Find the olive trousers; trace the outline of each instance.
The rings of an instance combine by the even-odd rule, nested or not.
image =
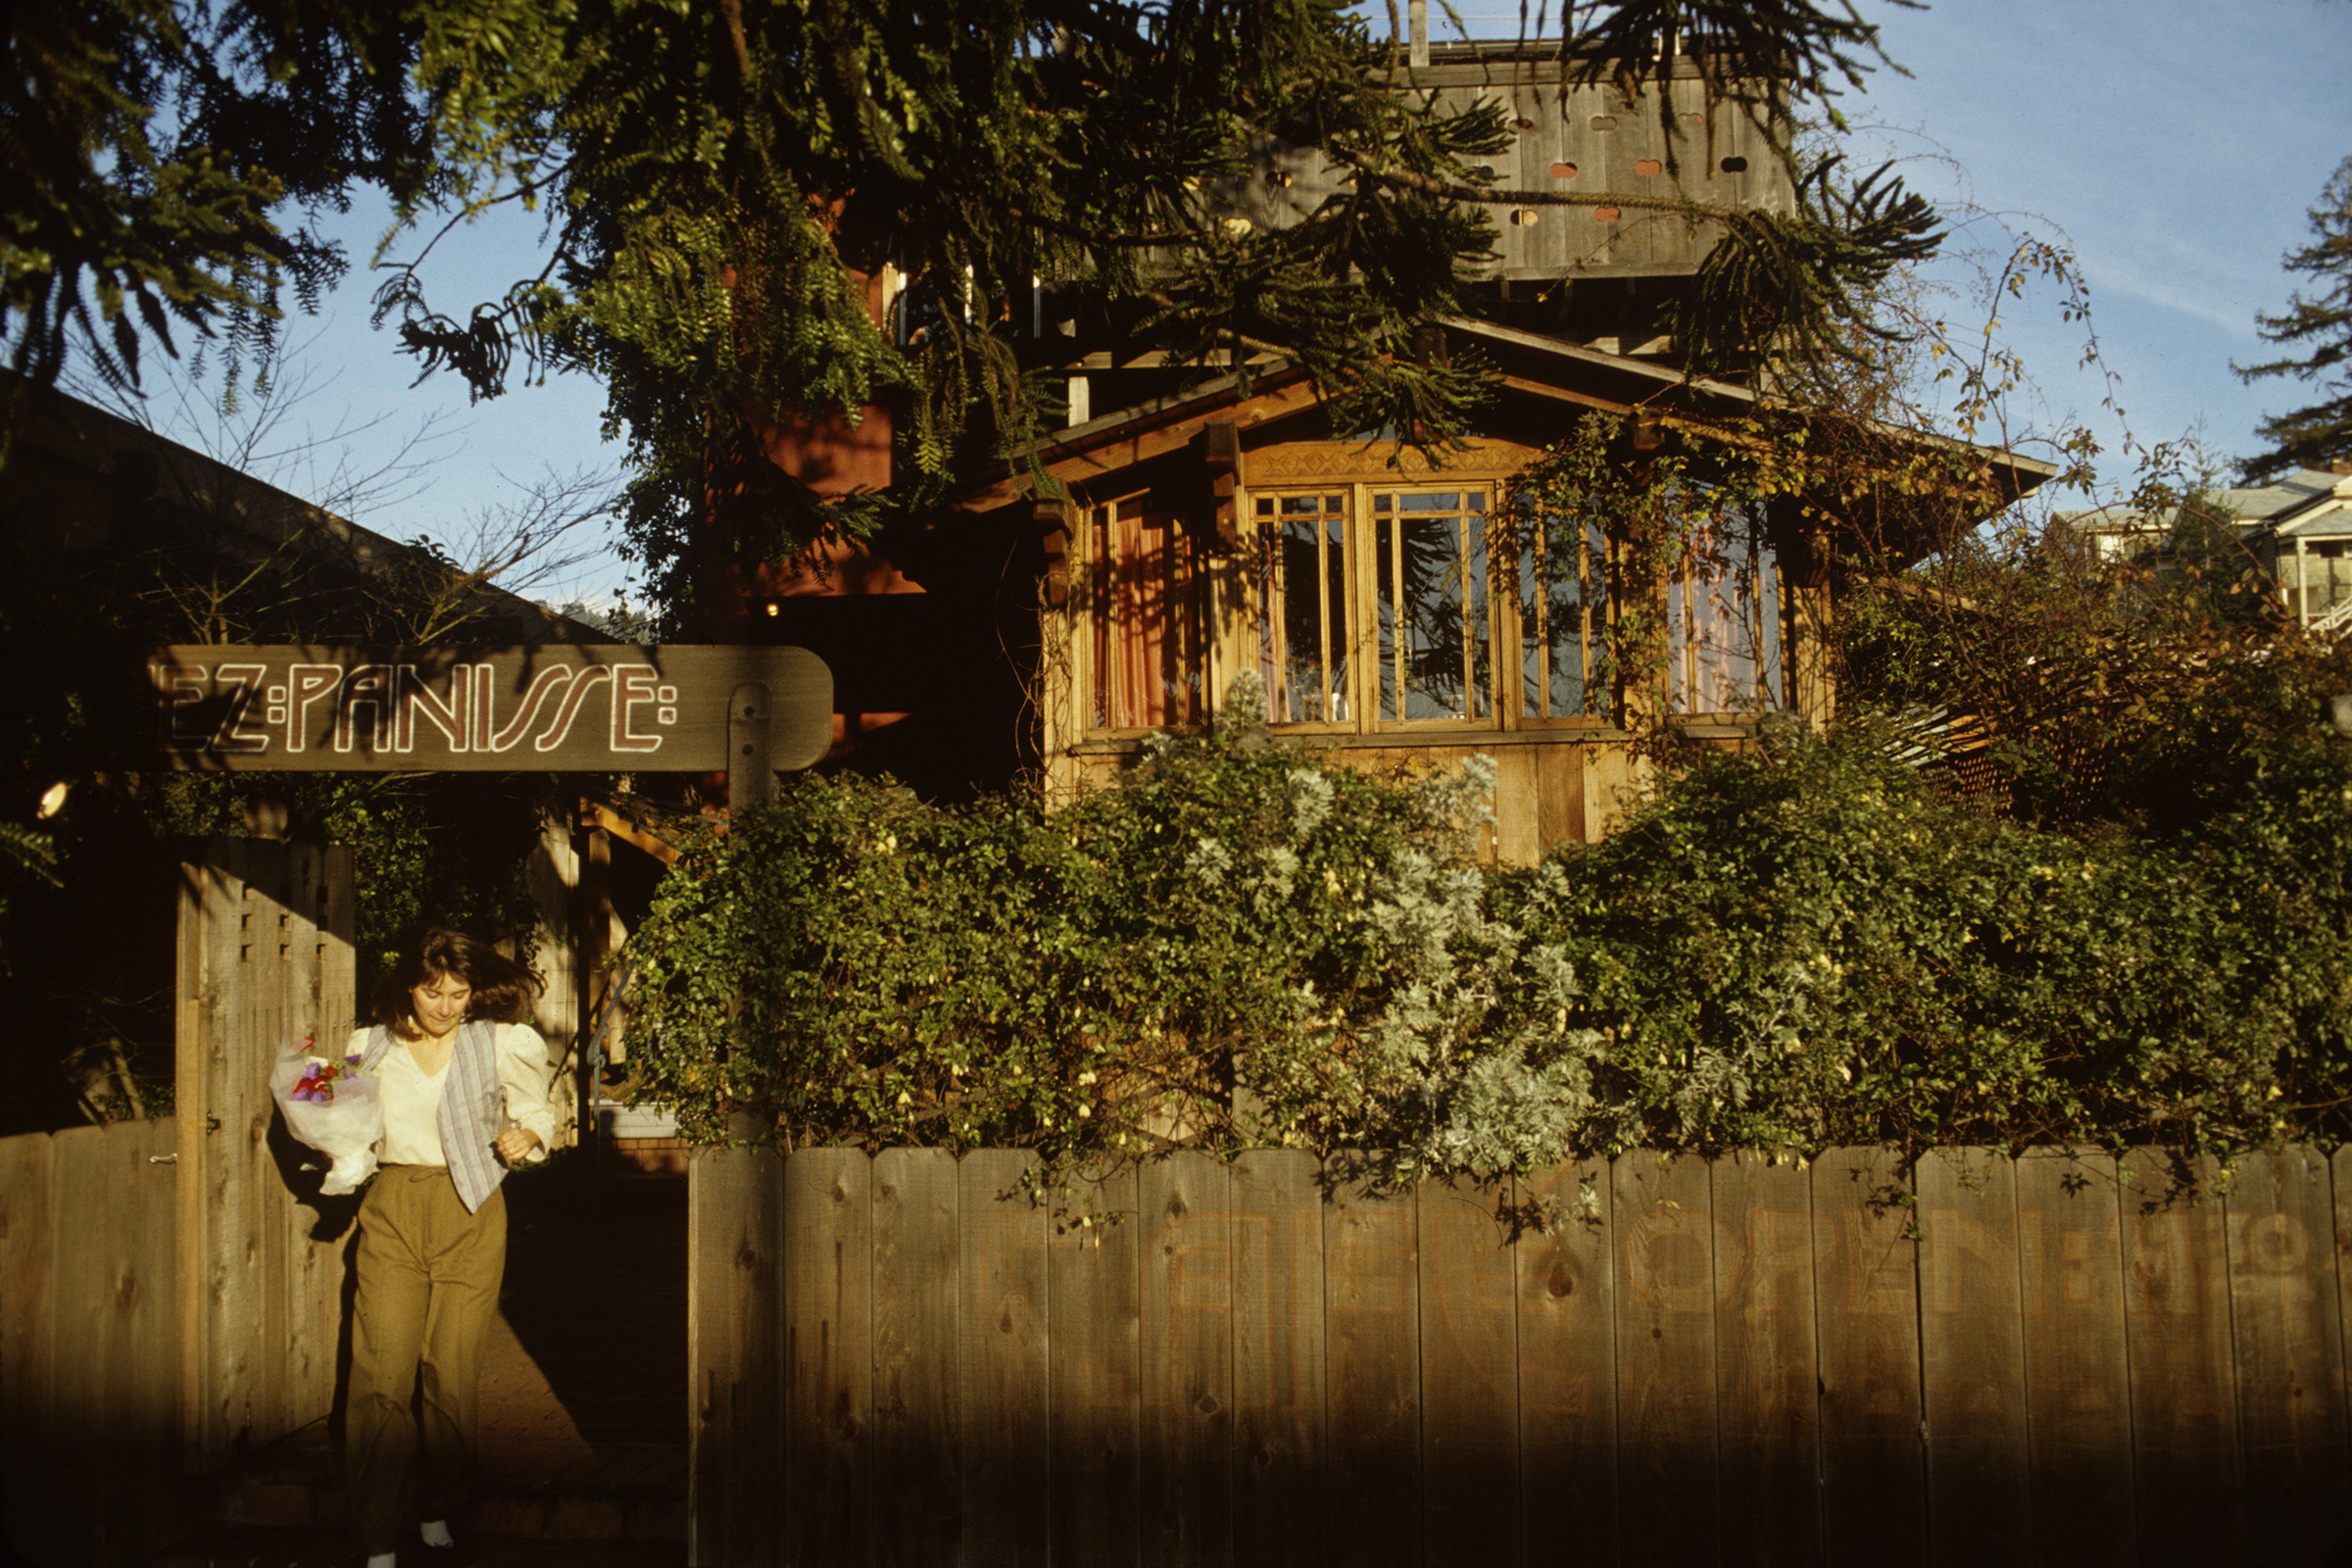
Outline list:
[[[468,1214],[444,1167],[388,1166],[371,1182],[361,1208],[346,1433],[348,1492],[364,1550],[374,1555],[394,1550],[405,1522],[450,1519],[465,1505],[473,1481],[479,1369],[488,1330],[496,1312],[506,1249],[504,1193],[494,1191],[478,1211]]]

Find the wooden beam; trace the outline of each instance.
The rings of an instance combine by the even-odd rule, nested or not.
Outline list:
[[[1298,413],[1320,401],[1310,383],[1300,379],[1228,406],[1221,413],[1216,403],[1207,399],[1192,410],[1178,413],[1165,423],[1144,428],[1140,419],[1126,431],[1076,450],[1049,451],[1042,470],[1066,485],[1083,483],[1087,478],[1132,466],[1192,445],[1206,417],[1228,417],[1245,428]],[[967,512],[988,511],[1033,495],[1034,476],[1026,471],[1006,476],[958,500],[957,509]]]
[[[583,800],[580,806],[580,823],[584,826],[604,829],[668,865],[677,863],[681,851],[598,802]]]

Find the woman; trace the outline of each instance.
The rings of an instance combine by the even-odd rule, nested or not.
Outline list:
[[[540,1035],[519,1023],[542,981],[474,938],[433,927],[420,933],[371,998],[377,1026],[353,1037],[364,1072],[377,1076],[384,1114],[379,1169],[361,1205],[346,1440],[350,1496],[369,1568],[391,1568],[411,1483],[426,1547],[452,1547],[448,1522],[466,1500],[473,1474],[479,1358],[497,1304],[505,1257],[506,1216],[499,1185],[507,1166],[541,1155],[555,1133],[546,1050]],[[420,1419],[411,1410],[421,1378]]]

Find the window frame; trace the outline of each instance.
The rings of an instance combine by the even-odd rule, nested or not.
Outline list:
[[[1562,714],[1531,713],[1525,700],[1525,649],[1517,553],[1495,551],[1502,511],[1515,471],[1471,470],[1392,480],[1317,481],[1303,477],[1247,487],[1237,499],[1253,553],[1249,612],[1257,641],[1257,667],[1267,683],[1270,722],[1288,733],[1362,735],[1599,729],[1613,727],[1620,698],[1614,684],[1595,711]],[[1384,529],[1394,541],[1412,509],[1378,510],[1377,497],[1454,495],[1460,497],[1451,510],[1420,514],[1457,518],[1459,562],[1475,553],[1484,555],[1483,608],[1475,616],[1465,602],[1462,618],[1465,670],[1482,662],[1471,641],[1472,628],[1484,620],[1483,670],[1478,685],[1482,711],[1465,717],[1388,716],[1391,694],[1405,682],[1400,670],[1407,651],[1393,645],[1384,657],[1383,607],[1399,594],[1402,551],[1389,551],[1389,581],[1381,581]],[[1341,535],[1348,555],[1342,576],[1351,601],[1348,607],[1347,719],[1287,718],[1284,674],[1290,661],[1283,607],[1291,588],[1282,563],[1283,502],[1341,497],[1345,514]],[[1592,639],[1605,629],[1610,604],[1603,585],[1595,585],[1589,555],[1579,564],[1579,673],[1589,692],[1596,669],[1604,667]],[[1318,590],[1317,623],[1329,648],[1330,594]],[[1485,519],[1484,551],[1475,551],[1464,519]],[[1334,580],[1326,558],[1327,536],[1319,540],[1320,585]],[[1549,694],[1550,669],[1547,661],[1539,692]],[[1604,588],[1596,611],[1592,590]],[[1483,512],[1468,499],[1483,496]]]

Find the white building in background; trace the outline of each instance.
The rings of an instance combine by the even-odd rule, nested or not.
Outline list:
[[[2277,582],[2283,604],[2302,624],[2323,630],[2352,625],[2352,460],[2339,460],[2328,469],[2301,469],[2268,485],[2211,492],[2216,520],[2228,522],[2244,545],[2250,562]],[[2149,510],[2110,508],[2063,514],[2061,518],[2102,556],[2157,562],[2173,547],[2180,509]]]

